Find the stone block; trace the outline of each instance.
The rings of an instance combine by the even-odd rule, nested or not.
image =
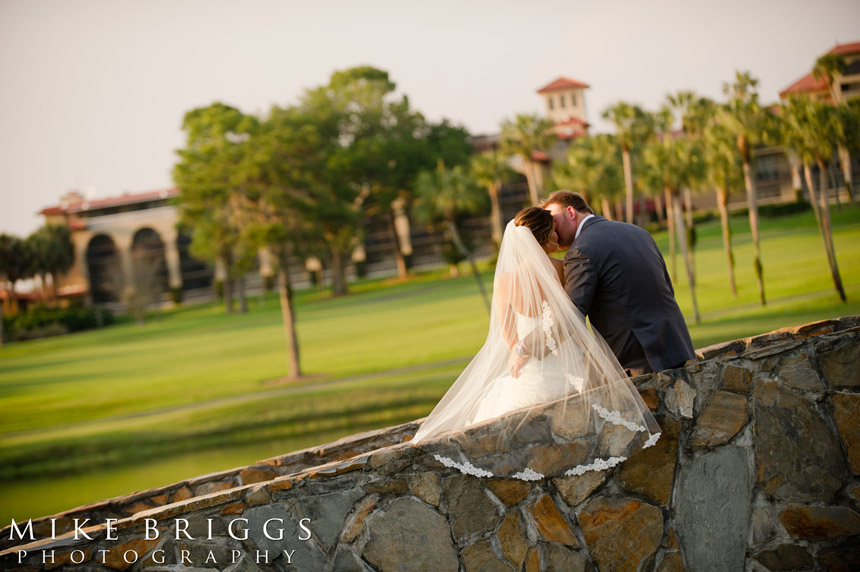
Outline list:
[[[502,523],[497,534],[501,548],[503,556],[513,565],[516,570],[520,570],[525,560],[528,548],[527,535],[526,529],[519,511],[515,510],[507,514]]]
[[[657,421],[661,427],[662,435],[655,445],[649,448],[638,451],[622,464],[618,470],[619,481],[626,490],[644,495],[649,499],[663,506],[669,506],[674,479],[678,453],[678,441],[681,427],[681,423],[667,417]]]
[[[860,394],[852,393],[833,393],[830,398],[834,408],[834,416],[839,433],[848,455],[848,459],[851,470],[855,475],[860,474]]]
[[[546,546],[545,552],[546,572],[585,572],[591,569],[590,565],[586,558],[578,552],[556,544],[551,544]]]
[[[675,493],[675,529],[687,566],[692,570],[702,572],[744,569],[745,557],[751,509],[750,505],[753,482],[748,451],[737,447],[726,446],[700,456],[680,468],[677,489]]]
[[[441,480],[438,473],[430,472],[424,472],[409,477],[408,483],[410,491],[426,503],[439,507],[441,498],[441,493],[440,486]]]
[[[541,539],[550,542],[555,542],[569,546],[578,547],[579,543],[573,533],[569,524],[559,510],[552,499],[549,494],[543,494],[537,501],[531,510],[532,517]]]
[[[854,332],[844,336],[831,347],[826,347],[824,343],[818,346],[816,353],[821,372],[826,382],[832,387],[838,388],[847,387],[860,387],[860,333]]]
[[[241,483],[246,485],[271,480],[277,477],[278,473],[266,466],[253,466],[243,469],[240,473],[240,477]]]
[[[808,355],[802,351],[794,355],[782,355],[769,359],[768,366],[774,375],[786,386],[803,391],[822,391],[825,387],[816,370],[812,365]]]
[[[750,394],[752,387],[752,382],[753,378],[752,373],[749,369],[737,365],[729,364],[724,367],[722,379],[722,385],[724,389],[739,393]]]
[[[528,551],[525,562],[524,572],[541,572],[540,557],[538,550],[534,547],[528,549]]]
[[[818,551],[816,558],[820,570],[828,572],[857,572],[860,568],[860,545],[855,537],[844,541],[836,546],[823,548]]]
[[[351,550],[344,548],[337,549],[332,567],[332,572],[373,572],[357,555],[355,555]]]
[[[577,506],[592,494],[598,487],[604,483],[610,473],[607,471],[589,471],[580,476],[569,476],[552,479],[552,481],[565,503],[572,508]]]
[[[143,538],[134,538],[124,542],[111,546],[103,556],[100,553],[98,562],[109,568],[124,571],[131,567],[133,563],[126,562],[124,555],[129,551],[135,552],[139,558],[142,558],[157,547],[160,541],[159,539],[152,540],[148,541]],[[128,559],[133,559],[130,555]]]
[[[679,552],[665,552],[663,556],[656,568],[656,572],[685,572],[682,557]]]
[[[458,572],[459,566],[458,557],[445,518],[425,504],[414,498],[405,497],[394,500],[386,510],[374,513],[366,521],[368,540],[364,547],[362,556],[375,567],[383,572],[425,572],[431,570],[442,572]]]
[[[664,404],[668,411],[676,418],[693,418],[695,399],[697,392],[683,380],[679,379],[671,386],[667,389],[664,395]]]
[[[443,503],[449,518],[451,530],[458,543],[463,541],[470,537],[487,531],[495,526],[499,521],[498,509],[482,485],[482,481],[473,477],[464,475],[456,475],[443,480]]]
[[[761,551],[755,555],[755,559],[769,570],[775,572],[789,572],[797,570],[811,570],[814,564],[812,556],[806,548],[802,546],[784,544],[772,549]]]
[[[660,509],[637,499],[623,498],[599,497],[591,500],[579,514],[580,525],[590,554],[601,572],[626,572],[638,569],[640,565],[654,555],[659,545],[663,530],[663,518]]]
[[[377,505],[377,499],[374,497],[367,497],[358,507],[346,523],[341,534],[341,543],[351,543],[358,535],[364,522],[367,517]]]
[[[325,494],[319,494],[307,497],[301,497],[295,500],[291,507],[291,512],[294,516],[296,524],[301,518],[309,518],[311,523],[309,527],[314,537],[320,544],[326,553],[330,550],[340,534],[348,513],[353,509],[353,505],[365,495],[360,489],[354,488]]]
[[[806,540],[819,540],[860,534],[860,514],[846,507],[838,506],[808,506],[796,504],[791,504],[780,514],[780,518],[786,530],[791,537]]]
[[[767,492],[779,500],[793,502],[830,502],[841,487],[845,468],[842,451],[837,439],[812,402],[796,392],[775,382],[759,379],[756,385],[754,397],[754,420],[755,448],[758,480]]]
[[[747,421],[746,400],[745,396],[732,393],[719,391],[711,395],[697,418],[691,442],[693,450],[699,450],[724,444],[731,440],[740,430]]]
[[[493,494],[507,506],[513,506],[525,499],[531,489],[531,485],[523,481],[511,479],[496,479],[486,481],[487,486]]]
[[[498,572],[509,571],[513,572],[514,569],[497,556],[493,551],[490,542],[486,540],[482,540],[464,549],[461,554],[462,561],[465,572]]]

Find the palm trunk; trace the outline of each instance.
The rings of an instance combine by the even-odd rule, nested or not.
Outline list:
[[[456,224],[455,220],[448,220],[447,223],[452,235],[452,241],[456,247],[469,263],[488,312],[490,311],[491,306],[481,278],[480,274],[474,261],[472,253],[467,249],[463,243]]]
[[[615,203],[615,210],[616,220],[621,221],[625,220],[624,213],[624,208],[622,202],[621,203],[620,201]]]
[[[749,217],[754,246],[754,265],[761,305],[765,307],[766,303],[763,280],[763,268],[761,259],[759,233],[757,199],[757,192],[751,176],[751,170],[748,156],[746,152],[746,142],[744,141],[741,151],[743,162],[743,173],[748,202]]]
[[[687,241],[688,247],[690,254],[690,262],[694,276],[695,276],[695,267],[693,255],[693,251],[695,247],[694,233],[695,233],[693,210],[692,193],[689,188],[684,188],[684,201],[686,221]]]
[[[393,237],[394,243],[394,252],[399,279],[404,279],[408,278],[408,269],[406,263],[405,257],[402,251],[402,246],[395,222],[395,214],[391,211],[388,216],[389,220],[389,227]]]
[[[499,200],[499,190],[496,185],[492,185],[487,189],[491,200],[491,218],[492,238],[498,251],[502,240],[503,232],[502,214]]]
[[[838,210],[841,210],[841,200],[839,194],[839,189],[836,187],[834,170],[833,163],[829,161],[827,164],[830,176],[831,182],[830,186],[834,193]],[[822,186],[822,195],[824,192]]]
[[[838,268],[836,259],[829,214],[829,204],[824,187],[826,184],[826,164],[820,159],[816,159],[820,170],[820,179],[819,198],[821,202],[821,228],[826,250],[828,251],[828,261],[835,288],[842,302],[846,302],[846,297]]]
[[[691,295],[695,321],[697,324],[701,322],[697,301],[695,282],[695,278],[691,261],[692,259],[692,253],[688,243],[688,235],[682,211],[681,197],[673,193],[674,216],[677,236],[685,263]]]
[[[611,210],[611,206],[609,200],[605,197],[601,197],[601,201],[603,216],[609,220],[613,220],[613,216]]]
[[[717,202],[721,220],[722,235],[724,248],[726,254],[728,275],[732,296],[737,298],[737,292],[734,274],[734,260],[731,242],[731,231],[727,206],[728,200],[728,190],[717,188]]]
[[[810,200],[819,229],[821,229],[821,218],[816,194],[815,185],[814,185],[810,166],[808,160],[803,160],[803,167],[804,175],[809,192]]]
[[[673,282],[677,282],[676,257],[675,227],[674,212],[674,202],[672,193],[670,187],[665,187],[664,191],[666,202],[667,214],[668,230],[670,262],[671,277]]]
[[[665,225],[663,213],[663,201],[661,196],[657,193],[654,198],[655,204],[655,211],[657,218],[659,226],[662,227]]]
[[[853,194],[853,177],[851,167],[851,158],[849,150],[843,146],[838,146],[838,156],[839,156],[843,174],[844,185],[849,197],[852,202],[856,202],[856,199]]]
[[[248,310],[247,302],[246,287],[245,277],[244,273],[237,277],[237,286],[239,301],[239,312],[242,314],[247,314]]]
[[[625,180],[626,204],[626,222],[633,223],[633,200],[634,202],[633,192],[632,169],[629,149],[622,147],[622,155]]]
[[[5,342],[4,315],[4,307],[3,309],[4,301],[0,298],[0,346],[4,346]]]
[[[295,324],[295,320],[292,291],[290,284],[288,261],[285,255],[279,262],[279,297],[286,342],[288,353],[288,379],[296,379],[301,377],[302,373],[300,365],[300,357]]]

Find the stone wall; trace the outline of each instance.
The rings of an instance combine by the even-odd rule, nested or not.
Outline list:
[[[0,553],[0,569],[156,570],[449,571],[507,570],[542,571],[671,571],[860,570],[860,316],[806,325],[699,350],[700,359],[682,368],[634,380],[664,430],[660,441],[613,470],[534,482],[473,478],[438,464],[427,447],[401,443],[336,459],[325,464],[251,484],[244,484],[152,508],[108,523],[94,519],[83,533],[38,534]]]

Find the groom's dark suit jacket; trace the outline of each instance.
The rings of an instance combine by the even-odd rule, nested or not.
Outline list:
[[[580,234],[568,250],[564,258],[565,288],[572,301],[604,338],[624,368],[636,373],[662,370],[682,365],[687,360],[695,357],[691,339],[682,314],[674,298],[674,291],[662,256],[650,234],[640,227],[595,216],[584,223]]]

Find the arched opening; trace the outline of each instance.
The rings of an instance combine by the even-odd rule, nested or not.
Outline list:
[[[94,303],[117,302],[120,297],[123,279],[119,256],[114,242],[108,235],[97,235],[91,239],[87,247],[86,260],[89,275],[90,291]]]
[[[193,257],[189,251],[191,240],[191,235],[190,231],[183,229],[178,233],[177,242],[177,248],[179,252],[182,278],[183,282],[183,290],[188,291],[202,289],[207,289],[211,287],[214,273],[212,268],[204,262]]]
[[[163,293],[169,290],[169,284],[168,273],[165,258],[165,248],[160,236],[154,229],[144,228],[137,231],[133,237],[131,250],[132,268],[131,285],[137,298],[146,303],[150,302],[155,303],[160,301]]]

